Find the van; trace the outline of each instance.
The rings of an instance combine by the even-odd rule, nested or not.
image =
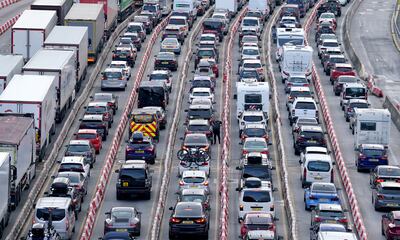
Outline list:
[[[65,197],[41,197],[37,202],[35,207],[34,218],[33,222],[36,223],[48,224],[49,218],[51,212],[52,220],[52,225],[58,234],[60,235],[61,239],[72,239],[73,232],[75,231],[75,222],[77,218],[75,214],[74,207],[71,198]]]
[[[165,82],[163,81],[143,81],[137,90],[138,94],[138,108],[140,108],[150,106],[156,106],[161,107],[165,110],[169,101],[169,96],[167,87]]]
[[[256,211],[260,211],[270,213],[274,216],[275,215],[274,208],[274,200],[273,196],[272,189],[267,187],[262,187],[260,188],[246,188],[239,190],[239,221],[243,218],[245,214],[251,212]]]
[[[189,32],[189,26],[187,18],[184,16],[172,16],[169,18],[168,25],[173,26],[179,27],[180,30],[184,32],[184,35],[185,37],[188,36]]]
[[[334,183],[334,177],[333,164],[331,156],[326,154],[306,154],[304,157],[304,162],[301,163],[301,171],[300,175],[301,183],[303,188],[310,186],[314,182],[329,182]]]
[[[318,240],[337,240],[341,239],[352,240],[357,240],[355,233],[347,232],[319,232],[318,235]]]
[[[367,88],[364,84],[360,83],[356,82],[358,83],[344,83],[342,91],[340,95],[340,105],[343,111],[345,110],[347,106],[350,99],[360,99],[367,100],[368,96],[368,92]]]

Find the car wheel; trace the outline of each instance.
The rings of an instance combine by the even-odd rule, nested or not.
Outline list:
[[[381,224],[381,233],[384,237],[385,236],[384,227],[383,229],[383,224]]]

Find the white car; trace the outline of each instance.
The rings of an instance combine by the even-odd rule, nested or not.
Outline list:
[[[90,175],[90,165],[85,163],[85,157],[81,156],[66,156],[68,157],[63,157],[63,158],[60,162],[60,166],[58,172],[79,172],[83,174],[85,178],[89,177]]]
[[[296,122],[297,118],[301,117],[305,117],[316,118],[318,122],[319,120],[319,114],[318,110],[317,105],[314,99],[310,98],[301,97],[297,97],[294,101],[292,105],[289,106],[289,122],[291,127],[294,122]]]
[[[241,59],[260,59],[260,52],[258,47],[253,46],[249,47],[250,46],[244,46],[242,49],[241,55]]]
[[[164,81],[166,85],[169,92],[173,91],[172,90],[172,75],[170,70],[153,70],[150,75],[148,75],[150,81],[155,80],[160,81]]]
[[[180,190],[185,189],[196,188],[203,189],[209,192],[209,185],[208,178],[206,172],[198,170],[187,170],[182,172],[180,181],[179,182],[179,186]]]
[[[247,27],[251,27],[256,28],[258,32],[262,32],[262,29],[259,18],[255,17],[244,17],[242,21],[241,26],[242,29]]]
[[[336,23],[336,17],[334,13],[329,12],[326,12],[322,13],[318,19],[318,23],[329,21],[333,23]]]
[[[306,154],[302,163],[301,162],[300,175],[300,180],[303,188],[304,188],[310,185],[314,182],[324,182],[328,183],[329,182],[334,183],[334,179],[333,164],[331,156],[327,154]]]
[[[213,104],[214,102],[214,94],[213,94],[211,89],[209,88],[193,88],[190,94],[190,96],[189,98],[191,103],[193,99],[210,99]]]
[[[322,154],[326,155],[330,154],[330,151],[325,147],[312,146],[310,147],[306,147],[302,153],[301,151],[299,163],[302,164],[304,161],[305,163],[305,156],[309,154]]]
[[[265,129],[266,128],[268,119],[265,116],[263,112],[258,110],[256,111],[250,110],[252,111],[244,111],[241,115],[239,119],[239,128],[240,132],[239,137],[241,137],[241,133],[247,124],[259,124],[264,125]]]
[[[218,12],[216,13],[214,13],[211,18],[220,19],[224,21],[226,25],[228,25],[230,20],[229,21],[229,17],[225,14],[227,13]]]
[[[340,46],[340,44],[337,39],[324,39],[320,45],[318,47],[318,56],[321,57],[323,52],[330,49],[335,48],[339,48]]]
[[[108,67],[111,68],[118,68],[123,70],[123,72],[126,76],[128,80],[130,79],[131,75],[131,68],[127,63],[127,61],[111,61],[111,62]]]
[[[239,222],[243,218],[246,213],[253,212],[260,212],[271,213],[275,217],[274,200],[271,188],[244,188],[239,191]]]
[[[290,87],[289,93],[287,94],[286,103],[287,110],[289,110],[295,99],[299,97],[307,97],[312,98],[312,93],[309,87]]]
[[[177,38],[166,38],[162,41],[161,46],[161,52],[173,52],[177,55],[180,55],[181,51],[181,45],[178,40]]]
[[[204,41],[210,41],[217,42],[218,44],[219,40],[219,37],[216,35],[212,33],[204,33],[202,34],[201,34],[199,42]]]

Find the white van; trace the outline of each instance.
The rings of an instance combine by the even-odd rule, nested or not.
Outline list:
[[[347,232],[319,232],[318,235],[318,240],[353,240],[357,240],[355,233]]]
[[[76,217],[74,209],[71,198],[59,197],[41,197],[37,202],[35,208],[34,223],[40,223],[47,224],[49,220],[50,212],[51,210],[52,220],[52,224],[57,233],[60,235],[61,239],[71,239],[74,231],[75,231],[75,225]]]
[[[368,92],[367,88],[364,84],[360,83],[345,83],[343,86],[342,91],[340,95],[340,105],[343,111],[345,110],[350,99],[360,99],[367,100],[368,96]]]
[[[188,36],[189,32],[189,26],[187,18],[184,16],[172,16],[169,18],[168,25],[168,26],[173,27],[179,27],[179,30],[183,32],[185,37]]]
[[[273,196],[272,189],[267,187],[263,187],[261,188],[245,188],[240,190],[239,195],[239,222],[243,218],[246,213],[258,211],[256,212],[262,212],[271,213],[274,217],[274,200]]]
[[[330,155],[324,154],[306,154],[304,157],[304,162],[301,163],[301,170],[300,177],[303,188],[308,186],[315,182],[329,182],[334,183],[334,178],[333,163]]]
[[[312,47],[308,46],[304,46],[284,45],[282,54],[280,60],[279,65],[281,73],[282,79],[283,84],[287,78],[292,75],[301,75],[305,74],[308,80],[310,79],[312,66],[312,59],[313,51]]]

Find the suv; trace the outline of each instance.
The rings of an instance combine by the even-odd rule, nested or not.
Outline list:
[[[298,155],[307,147],[312,146],[326,147],[326,142],[322,128],[319,126],[301,126],[299,130],[300,131],[293,132],[293,137],[295,154]]]
[[[354,69],[351,64],[340,63],[336,63],[331,69],[330,78],[331,85],[332,84],[336,81],[339,76],[347,75],[352,76],[356,76],[355,70]]]
[[[146,34],[145,30],[144,25],[143,23],[135,22],[130,22],[127,27],[127,32],[137,32],[141,40],[141,42],[144,42],[146,38]]]
[[[137,57],[136,48],[132,49],[131,47],[125,47],[119,46],[114,50],[113,51],[112,60],[115,61],[127,61],[127,62],[132,68],[134,65]]]
[[[356,83],[360,81],[357,77],[353,76],[349,76],[345,75],[343,76],[339,76],[336,81],[335,81],[333,86],[333,90],[336,96],[339,96],[342,91],[344,84],[349,83]]]
[[[143,160],[127,160],[121,167],[121,168],[115,171],[118,175],[118,180],[116,186],[116,196],[117,200],[121,200],[124,195],[138,195],[142,196],[143,195],[145,199],[149,200],[151,198],[152,176],[150,175],[150,171],[147,163]]]
[[[91,169],[96,161],[96,157],[95,150],[92,144],[89,140],[71,140],[67,146],[66,147],[66,151],[64,155],[65,156],[83,156],[85,159],[85,163],[90,164]]]
[[[95,129],[102,137],[102,141],[104,141],[108,138],[107,137],[109,129],[107,121],[105,121],[103,115],[90,115],[86,114],[81,120],[80,118],[81,123],[80,124],[79,129]]]
[[[239,137],[241,137],[242,132],[247,124],[249,123],[253,124],[258,123],[264,125],[264,128],[266,128],[268,119],[267,119],[262,111],[244,111],[241,115],[239,119]]]
[[[205,20],[202,25],[203,25],[203,33],[213,33],[217,35],[219,39],[219,42],[222,42],[224,35],[228,34],[227,33],[226,27],[224,22],[220,19],[209,18]]]
[[[108,125],[109,129],[112,125],[113,121],[113,112],[112,108],[108,105],[108,102],[91,102],[88,104],[89,105],[84,107],[85,109],[85,114],[90,115],[99,115],[103,116],[103,119],[108,122]]]
[[[297,118],[301,117],[305,117],[316,118],[318,122],[319,116],[317,106],[315,100],[311,98],[297,97],[294,101],[292,105],[289,105],[289,113],[288,117],[290,125],[291,127],[294,122],[296,122]]]

